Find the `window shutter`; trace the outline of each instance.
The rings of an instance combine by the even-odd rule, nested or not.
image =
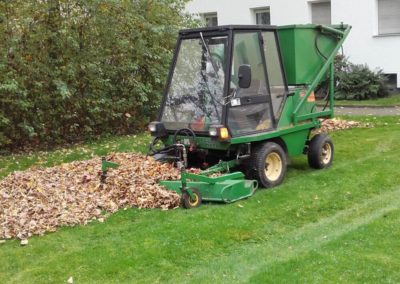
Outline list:
[[[378,0],[378,30],[379,34],[387,34],[400,33],[400,0]]]
[[[316,3],[311,3],[312,23],[315,24],[331,24],[331,3],[329,2],[318,2]]]

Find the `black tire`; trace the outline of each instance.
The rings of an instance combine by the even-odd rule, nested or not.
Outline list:
[[[331,166],[333,160],[334,154],[334,148],[332,140],[327,135],[323,134],[318,134],[313,137],[309,143],[308,150],[308,162],[310,167],[317,169],[322,169]]]
[[[253,173],[253,177],[258,180],[261,187],[267,188],[271,188],[280,184],[281,184],[285,176],[287,168],[287,157],[285,152],[280,145],[273,142],[266,142],[255,149],[252,154],[251,161],[251,169]],[[270,163],[266,162],[270,160]]]
[[[193,188],[190,189],[195,197],[195,200],[192,200],[190,196],[187,192],[182,193],[181,200],[182,206],[187,209],[198,207],[202,204],[202,198],[201,194],[197,189]]]

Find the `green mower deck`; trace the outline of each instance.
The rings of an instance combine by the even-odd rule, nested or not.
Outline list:
[[[254,194],[257,189],[257,181],[245,180],[244,175],[239,172],[236,173],[223,175],[217,178],[211,178],[200,175],[196,175],[196,178],[201,179],[207,179],[207,181],[191,181],[187,182],[187,187],[190,189],[197,189],[201,194],[202,200],[207,201],[230,203],[233,202],[250,197]],[[181,187],[182,189],[182,181],[162,181],[159,183],[167,188],[167,189],[176,191],[178,194],[182,194]]]

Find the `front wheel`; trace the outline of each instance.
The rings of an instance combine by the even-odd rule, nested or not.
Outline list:
[[[308,147],[308,162],[311,167],[317,169],[321,169],[329,167],[332,163],[334,154],[334,148],[332,140],[327,135],[323,134],[316,134],[311,140]]]
[[[253,163],[253,170],[255,170],[255,178],[258,180],[262,187],[269,188],[279,185],[283,180],[285,176],[287,167],[287,160],[285,151],[283,150],[281,146],[273,142],[267,142],[254,151],[252,159]]]
[[[195,208],[200,206],[202,202],[202,198],[201,194],[197,189],[193,188],[191,188],[192,195],[193,197],[190,196],[188,192],[183,192],[181,198],[181,202],[183,207],[187,209]]]

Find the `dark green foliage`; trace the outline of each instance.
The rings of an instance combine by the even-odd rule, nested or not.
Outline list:
[[[344,56],[337,56],[335,63],[335,75],[336,85],[335,98],[339,99],[356,100],[365,100],[385,97],[389,95],[387,84],[387,80],[381,70],[373,71],[366,65],[362,65],[350,63]]]
[[[186,0],[138,0],[132,1],[90,0],[86,1],[54,0],[37,1],[31,0],[2,0],[0,4],[0,148],[10,148],[28,145],[52,144],[82,140],[102,134],[113,134],[130,133],[142,128],[155,114],[158,106],[176,38],[177,30],[192,21],[182,13]]]

